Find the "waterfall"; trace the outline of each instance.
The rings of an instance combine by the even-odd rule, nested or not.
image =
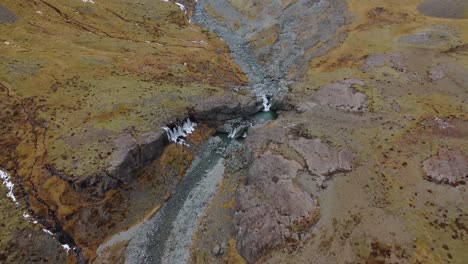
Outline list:
[[[272,105],[271,99],[270,102],[265,94],[263,95],[262,96],[264,110],[263,108],[264,113],[265,112],[269,112]]]

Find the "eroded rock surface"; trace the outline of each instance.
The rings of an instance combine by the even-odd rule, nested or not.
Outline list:
[[[294,180],[301,165],[294,161],[289,161],[280,156],[269,153],[265,153],[251,165],[249,181],[246,187],[240,190],[237,196],[236,205],[235,222],[237,246],[240,252],[249,263],[253,263],[270,250],[288,241],[296,241],[300,239],[302,234],[318,221],[319,213],[319,207],[317,201],[307,193],[295,185]]]
[[[468,179],[468,157],[459,151],[454,151],[442,148],[439,151],[437,155],[430,158],[424,161],[423,164],[424,171],[425,171],[429,180],[439,183],[450,184],[448,185],[456,186],[462,184],[464,185]]]

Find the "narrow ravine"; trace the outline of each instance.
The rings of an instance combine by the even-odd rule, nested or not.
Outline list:
[[[241,68],[248,78],[255,94],[260,98],[265,95],[266,95],[276,101],[287,92],[287,88],[286,84],[283,80],[285,71],[278,72],[272,74],[262,65],[258,61],[246,43],[242,36],[230,30],[226,24],[215,19],[206,12],[205,7],[208,1],[204,0],[198,0],[192,17],[192,21],[216,33],[230,48],[231,54],[235,61]],[[226,3],[217,3],[228,6],[230,5]]]
[[[202,213],[205,205],[209,200],[214,192],[223,175],[223,161],[219,151],[215,151],[220,148],[222,143],[220,140],[210,139],[185,174],[184,180],[178,185],[172,196],[164,205],[156,215],[138,228],[135,232],[134,239],[131,239],[126,251],[126,263],[163,263],[162,257],[165,253],[169,242],[174,240],[182,245],[178,250],[188,249],[191,239],[191,235],[185,236],[195,227],[198,214]],[[178,229],[177,239],[184,239],[179,241],[175,240],[174,234]],[[174,255],[180,255],[185,253],[174,253]],[[180,230],[186,230],[182,233]],[[190,221],[183,221],[189,219]]]
[[[225,161],[223,156],[228,154],[229,148],[226,146],[234,140],[242,141],[244,137],[248,136],[248,128],[253,125],[260,125],[276,118],[276,113],[270,111],[270,107],[274,110],[276,104],[282,100],[287,91],[287,87],[283,79],[283,74],[270,75],[267,69],[259,63],[246,43],[243,37],[229,30],[225,24],[216,20],[205,12],[206,0],[198,0],[191,21],[196,23],[218,34],[230,48],[232,56],[247,76],[253,93],[263,105],[259,113],[247,118],[236,119],[235,121],[242,125],[241,129],[235,125],[231,125],[231,130],[219,132],[208,140],[200,151],[185,174],[183,181],[178,184],[171,197],[153,217],[138,225],[133,227],[126,231],[116,235],[97,249],[98,256],[106,249],[119,242],[129,241],[124,254],[126,263],[185,263],[189,262],[191,238],[199,219],[222,179],[224,174]],[[227,3],[217,3],[227,5]]]

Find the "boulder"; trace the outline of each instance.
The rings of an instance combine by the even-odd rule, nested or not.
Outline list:
[[[343,82],[338,82],[323,86],[316,94],[316,99],[319,101],[320,105],[326,105],[337,108],[350,111],[363,111],[365,106],[366,97],[363,93],[354,91],[351,87],[355,83]]]
[[[12,24],[16,22],[17,18],[17,16],[11,11],[5,7],[0,4],[0,24]]]
[[[468,157],[462,153],[458,151],[454,151],[443,148],[439,150],[438,154],[428,159],[423,162],[423,168],[426,173],[427,179],[431,181],[444,184],[448,184],[454,186],[460,185],[465,183],[468,177]]]
[[[246,116],[253,114],[260,110],[260,106],[256,98],[248,96],[234,96],[230,93],[226,93],[218,95],[209,97],[208,98],[199,100],[196,104],[195,111],[195,118],[198,120],[221,121],[232,119],[239,116],[239,115]]]
[[[235,214],[234,218],[235,224],[237,247],[239,251],[248,262],[252,263],[256,261],[267,252],[287,242],[298,241],[307,230],[319,220],[319,209],[318,202],[310,195],[295,185],[294,180],[301,165],[294,161],[287,160],[281,156],[269,153],[264,154],[253,163],[249,172],[250,177],[247,185],[239,190],[236,197]]]
[[[114,141],[116,149],[112,154],[110,162],[106,172],[109,176],[123,182],[129,182],[131,176],[135,171],[156,158],[161,153],[166,142],[166,136],[164,132],[151,132],[140,135],[136,140],[132,135],[126,133],[121,135]]]
[[[299,138],[299,139],[290,141],[289,144],[293,148],[304,158],[310,172],[316,175],[325,177],[337,172],[348,171],[352,170],[352,163],[354,158],[354,154],[350,150],[344,149],[337,150],[324,143],[319,139],[312,139]]]

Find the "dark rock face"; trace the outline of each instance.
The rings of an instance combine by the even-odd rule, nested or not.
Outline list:
[[[113,154],[111,159],[110,166],[107,171],[111,176],[127,183],[130,175],[136,170],[156,158],[162,150],[166,141],[166,135],[162,132],[157,133],[146,133],[142,135],[137,139],[135,139],[129,134],[125,134],[116,139],[115,142],[117,149]]]
[[[255,160],[250,170],[250,183],[237,193],[235,220],[237,248],[249,263],[253,263],[270,250],[288,241],[296,241],[300,239],[302,234],[318,221],[319,215],[319,207],[317,201],[297,186],[293,181],[301,167],[299,163],[287,160],[281,156],[267,153]]]
[[[221,94],[223,95],[213,96],[199,101],[195,109],[195,118],[199,120],[222,121],[239,117],[240,116],[247,116],[255,113],[260,110],[261,106],[257,99],[253,97],[243,96],[239,98],[234,97],[231,93]]]
[[[459,151],[453,151],[445,149],[440,149],[437,155],[432,157],[428,159],[423,162],[423,168],[426,173],[429,180],[439,183],[448,184],[454,186],[460,185],[465,183],[468,177],[468,158]]]
[[[99,196],[103,196],[108,190],[117,188],[120,183],[128,183],[132,180],[132,176],[137,170],[155,159],[159,156],[167,142],[166,135],[162,132],[157,133],[153,132],[149,132],[141,135],[138,139],[133,138],[130,134],[123,134],[115,140],[116,151],[113,152],[109,166],[105,171],[97,172],[84,178],[80,178],[73,175],[68,175],[49,164],[46,167],[45,172],[55,175],[72,184],[76,189],[81,190],[87,189],[87,191],[97,194]]]
[[[362,93],[358,92],[354,92],[351,87],[354,83],[349,80],[330,84],[324,86],[317,92],[316,97],[321,105],[326,105],[340,109],[351,111],[363,111],[365,106],[366,96]]]
[[[12,24],[16,22],[17,18],[17,16],[11,11],[5,7],[0,4],[0,24]]]

